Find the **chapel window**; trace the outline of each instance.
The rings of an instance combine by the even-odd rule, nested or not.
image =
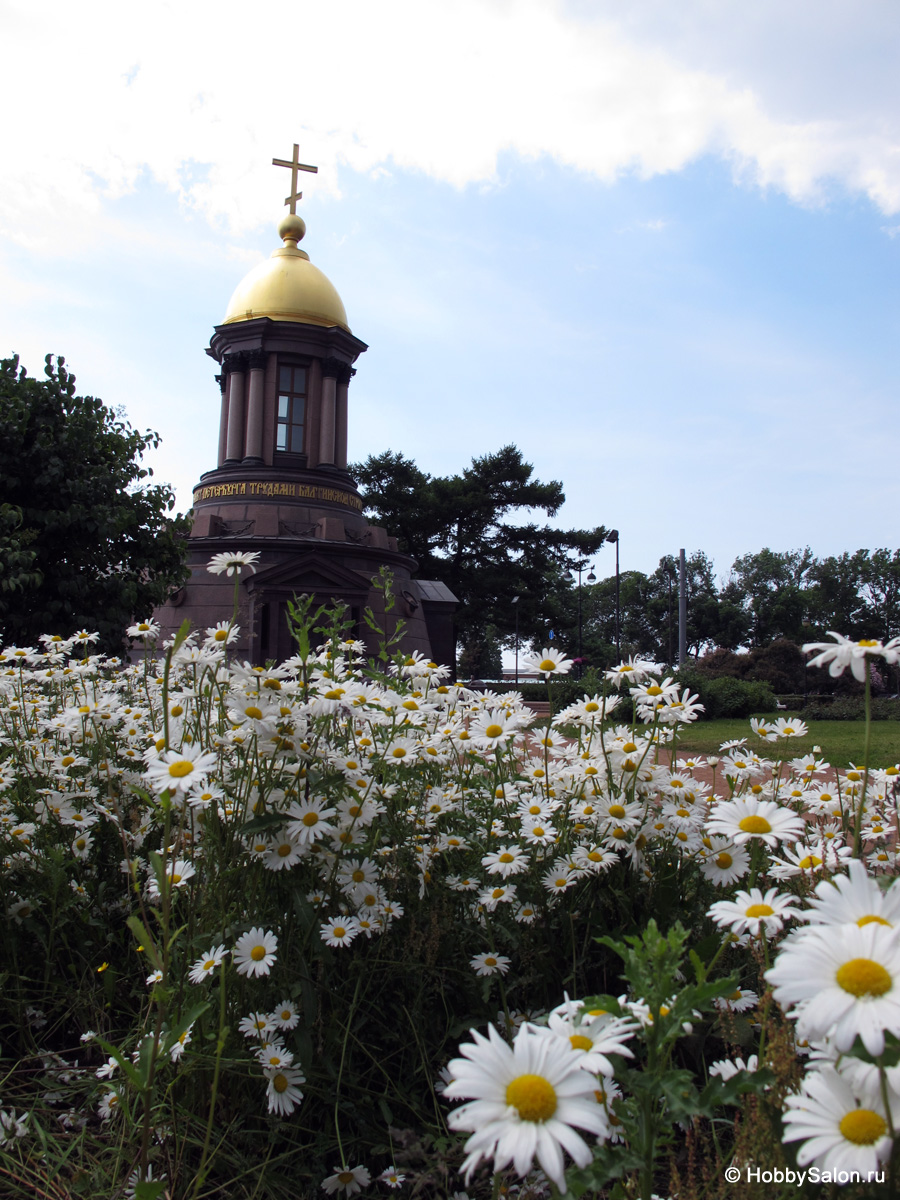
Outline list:
[[[276,450],[302,454],[304,450],[304,433],[307,390],[307,367],[279,364],[276,436]]]

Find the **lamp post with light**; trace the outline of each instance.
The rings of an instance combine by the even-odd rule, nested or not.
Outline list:
[[[620,636],[620,576],[619,553],[619,531],[614,529],[607,534],[606,541],[611,543],[615,543],[616,549],[616,648],[617,661],[621,661]]]
[[[577,564],[569,569],[573,575],[577,573],[578,581],[578,654],[579,666],[578,677],[581,678],[583,674],[583,660],[582,645],[583,623],[582,592],[582,573],[588,565],[587,560],[580,560]],[[596,582],[592,564],[589,569],[590,573],[585,577],[588,583]]]
[[[517,595],[512,598],[510,603],[515,609],[515,683],[518,689],[519,677],[519,601],[520,597]]]

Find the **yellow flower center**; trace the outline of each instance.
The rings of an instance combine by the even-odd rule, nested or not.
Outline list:
[[[261,719],[263,715],[262,711],[259,707],[252,705],[245,708],[245,714],[248,718],[257,720]]]
[[[765,903],[758,903],[748,906],[745,912],[745,916],[752,918],[766,917],[774,915],[774,909],[769,905]]]
[[[770,833],[772,829],[771,825],[764,817],[754,814],[741,819],[739,823],[739,827],[743,832],[751,834],[763,834]]]
[[[495,967],[497,964],[497,959],[494,957],[489,955],[484,958],[484,965],[488,967]]]
[[[182,879],[182,875],[180,873],[174,872],[169,876],[173,885],[176,885],[180,883]]]
[[[506,1103],[517,1110],[522,1121],[543,1122],[552,1117],[557,1108],[557,1097],[553,1086],[543,1076],[532,1074],[524,1074],[511,1081],[506,1088]]]
[[[549,659],[543,659],[539,665],[539,671],[544,672],[548,672],[556,670],[556,665],[554,661]]]
[[[813,855],[808,855],[798,862],[798,866],[802,869],[813,869],[822,865],[823,860],[817,856]]]
[[[621,819],[626,816],[626,810],[624,806],[617,804],[609,805],[608,812],[610,816],[616,819]]]
[[[489,724],[485,730],[485,736],[492,738],[496,738],[502,735],[503,729],[501,725],[497,724]]]
[[[392,756],[396,758],[401,758],[406,756],[407,752],[404,748],[400,747],[396,747],[392,752]]]
[[[499,887],[492,890],[492,899],[498,899],[502,897],[505,892],[504,888]]]
[[[61,761],[61,766],[67,767],[73,764],[75,760],[74,756],[68,755],[63,757]]]
[[[892,923],[879,916],[872,914],[868,914],[859,918],[856,923],[860,928],[871,923],[875,923],[887,926],[892,928]]]
[[[852,1143],[859,1145],[872,1145],[887,1133],[887,1124],[883,1117],[874,1110],[859,1108],[848,1113],[840,1120],[839,1127],[842,1136]]]
[[[593,1047],[593,1043],[590,1038],[580,1034],[572,1034],[569,1039],[573,1049],[577,1050],[590,1051]]]
[[[503,863],[509,863],[514,861],[514,855],[507,852],[505,852],[499,856],[499,861]]]
[[[265,958],[266,954],[265,946],[261,945],[256,945],[251,951],[250,957],[255,962],[260,962]]]
[[[207,959],[203,964],[203,971],[210,971],[214,968],[216,964],[214,959]]]
[[[893,983],[890,973],[881,964],[866,958],[856,958],[841,965],[836,972],[836,981],[843,990],[857,997],[869,996],[876,997],[883,995],[892,989]]]
[[[354,1181],[356,1178],[352,1171],[341,1171],[337,1177],[340,1184],[346,1185]],[[411,665],[408,662],[407,665]]]
[[[186,760],[179,760],[170,764],[168,768],[169,775],[175,778],[182,778],[187,776],[193,771],[194,767],[193,762]]]
[[[283,843],[278,846],[277,853],[279,857],[288,857],[292,851],[292,847],[291,843]]]
[[[875,647],[879,645],[878,641],[874,639],[860,639],[857,644],[861,647],[869,648],[870,647]]]
[[[623,772],[634,772],[637,768],[637,764],[630,758],[626,758],[622,765]]]
[[[337,938],[342,938],[346,936],[346,928],[342,926],[335,926],[333,929],[333,936]]]
[[[592,713],[598,711],[600,707],[596,702],[590,701],[585,706],[585,711]]]
[[[628,742],[623,745],[622,749],[623,753],[627,754],[631,754],[637,752],[637,745],[632,742]]]
[[[850,781],[857,782],[862,779],[861,773],[857,771],[848,771],[846,777]]]
[[[533,835],[539,838],[545,836],[545,831],[543,827],[539,826],[534,826],[532,830]]]

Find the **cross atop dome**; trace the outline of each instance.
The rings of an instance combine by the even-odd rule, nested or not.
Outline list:
[[[299,163],[299,144],[293,144],[293,160],[283,160],[274,157],[271,164],[291,169],[291,194],[285,198],[284,203],[290,206],[290,215],[296,215],[296,202],[302,198],[302,192],[298,191],[298,172],[303,171],[311,173],[317,173],[318,167]]]

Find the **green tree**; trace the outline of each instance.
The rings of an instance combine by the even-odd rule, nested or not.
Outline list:
[[[138,432],[100,400],[75,395],[75,377],[65,369],[64,359],[46,356],[44,380],[29,377],[17,357],[0,361],[0,634],[6,641],[30,645],[44,632],[66,636],[82,628],[99,631],[104,649],[121,653],[125,627],[137,617],[144,617],[186,579],[184,536],[191,525],[186,517],[170,516],[175,500],[170,487],[145,483],[152,472],[139,464],[145,450],[158,446],[158,434]]]
[[[751,646],[763,646],[779,637],[796,642],[803,642],[808,628],[803,624],[812,601],[810,572],[816,561],[810,550],[778,552],[765,548],[755,554],[748,554],[735,559],[729,581],[722,591],[723,598],[742,609],[748,621],[748,641]]]
[[[523,510],[539,511],[553,518],[566,500],[560,481],[542,482],[533,478],[533,467],[512,444],[475,459],[459,475],[431,477],[402,455],[388,450],[350,468],[363,489],[367,513],[398,537],[398,546],[418,560],[420,577],[443,581],[461,601],[456,616],[457,636],[466,657],[467,669],[478,675],[487,673],[493,638],[509,646],[515,632],[515,607],[510,603],[517,594],[521,643],[542,639],[559,618],[560,612],[570,606],[573,587],[567,570],[578,558],[595,553],[608,532],[602,526],[592,530],[560,530],[529,520],[515,520]]]

